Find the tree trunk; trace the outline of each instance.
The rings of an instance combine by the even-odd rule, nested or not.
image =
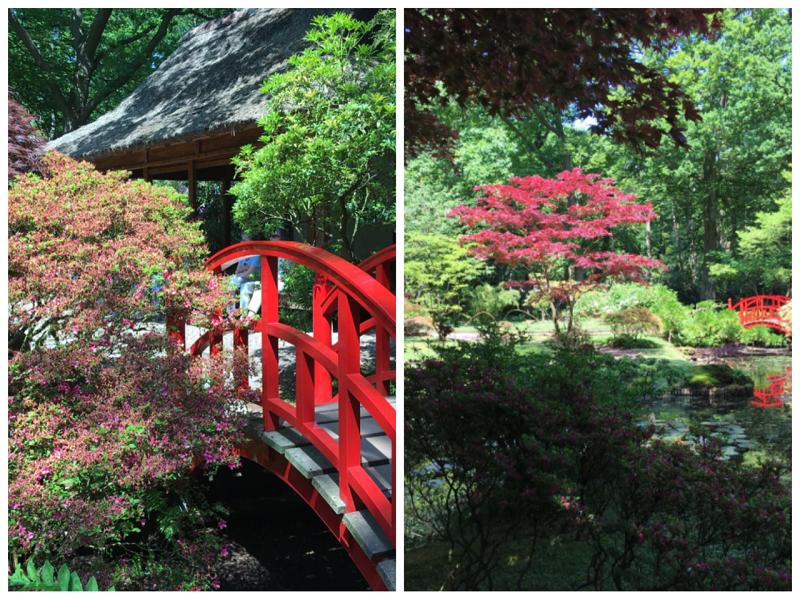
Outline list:
[[[556,305],[554,301],[550,302],[555,331],[556,334],[560,334],[560,329],[558,321],[558,310]]]
[[[647,256],[648,260],[652,259],[651,242],[651,225],[650,221],[646,221],[646,246]],[[652,273],[652,269],[649,265],[647,268],[646,277],[647,281],[651,283]]]
[[[703,262],[701,272],[701,300],[716,300],[716,294],[715,284],[710,271],[710,254],[719,250],[719,222],[720,218],[717,187],[716,156],[712,154],[707,161],[704,178],[709,188],[704,200],[703,211],[704,221],[703,242]]]

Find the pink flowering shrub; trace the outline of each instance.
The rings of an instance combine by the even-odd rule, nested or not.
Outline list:
[[[207,254],[199,224],[187,222],[188,211],[175,191],[138,181],[127,181],[125,172],[100,173],[87,163],[79,163],[58,153],[49,153],[44,159],[48,174],[42,179],[23,175],[9,193],[9,258],[10,350],[29,349],[34,338],[44,334],[54,339],[76,338],[91,339],[101,346],[113,343],[120,331],[128,330],[131,316],[152,314],[164,311],[201,315],[230,306],[233,299],[217,278],[201,268]]]
[[[135,559],[115,562],[117,570],[107,573],[111,582],[150,575],[156,564],[170,564],[157,580],[169,586],[213,586],[213,566],[222,556],[222,540],[202,530],[221,516],[187,487],[191,469],[211,470],[239,464],[235,448],[242,439],[244,402],[257,399],[250,390],[238,389],[230,373],[249,368],[242,353],[194,360],[169,342],[165,332],[147,332],[147,318],[157,314],[190,317],[221,325],[233,300],[223,283],[201,267],[207,251],[197,224],[186,221],[187,212],[175,191],[125,179],[125,173],[99,173],[91,166],[52,152],[44,157],[45,173],[42,179],[23,174],[9,192],[9,547],[14,560],[40,562],[45,554],[58,561],[78,554],[95,558],[133,552]]]

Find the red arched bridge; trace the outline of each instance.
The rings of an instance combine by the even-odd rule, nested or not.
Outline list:
[[[248,348],[250,336],[261,335],[261,398],[248,427],[248,441],[240,449],[241,455],[261,464],[285,481],[310,505],[344,547],[374,590],[394,589],[396,532],[396,419],[395,398],[389,395],[389,384],[397,378],[391,367],[391,341],[396,335],[396,295],[390,291],[391,269],[395,259],[395,245],[383,250],[357,266],[322,249],[295,242],[243,242],[217,253],[205,263],[215,273],[243,258],[255,255],[261,256],[261,318],[246,328],[232,330],[233,346]],[[278,259],[291,261],[313,270],[317,276],[313,291],[313,330],[310,335],[279,321]],[[295,348],[295,397],[293,402],[279,396],[279,340]],[[188,349],[194,356],[221,351],[225,330],[214,329],[204,332]],[[361,335],[375,330],[374,374],[363,373]],[[168,333],[186,347],[188,330],[186,321],[168,321]],[[338,340],[334,342],[332,327],[334,317],[338,324]]]
[[[782,317],[780,311],[791,299],[785,296],[771,295],[773,296],[754,296],[742,299],[735,304],[728,300],[728,309],[738,311],[740,324],[746,329],[761,325],[767,326],[781,331],[790,336],[792,335],[791,324]]]

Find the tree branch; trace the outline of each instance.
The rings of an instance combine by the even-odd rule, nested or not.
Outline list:
[[[563,130],[559,131],[545,116],[540,110],[538,106],[534,103],[535,104],[531,104],[531,108],[536,115],[544,126],[556,135],[560,140],[564,141],[564,135]]]
[[[19,38],[39,69],[45,74],[45,82],[53,95],[57,105],[64,114],[71,114],[72,111],[62,93],[56,82],[49,77],[51,70],[50,66],[41,55],[27,32],[17,19],[10,7],[8,11],[10,26]]]
[[[181,15],[193,15],[199,17],[205,21],[209,21],[213,19],[213,17],[204,14],[196,9],[184,9]]]
[[[133,62],[128,72],[113,80],[109,86],[95,96],[87,105],[84,111],[85,115],[90,115],[93,110],[104,100],[117,90],[130,81],[136,72],[152,54],[158,44],[163,39],[167,32],[172,19],[182,13],[182,9],[170,9],[163,17],[160,25],[156,33],[137,59]]]
[[[556,169],[560,168],[556,164],[546,157],[540,149],[534,145],[532,141],[517,128],[506,115],[501,114],[500,117],[503,122],[508,126],[511,131],[515,133],[518,137],[526,146],[530,151],[537,155],[544,164],[550,168]]]
[[[143,38],[155,29],[155,24],[152,24],[136,34],[107,47],[107,49],[97,55],[97,61],[98,63],[117,50],[125,46],[135,42]]]
[[[88,36],[86,37],[84,50],[89,58],[94,58],[96,50],[102,38],[102,35],[105,30],[113,9],[99,9],[97,14],[91,26]]]
[[[71,13],[70,30],[73,39],[72,44],[77,53],[84,39],[84,34],[82,28],[82,24],[83,16],[81,8],[72,8]]]

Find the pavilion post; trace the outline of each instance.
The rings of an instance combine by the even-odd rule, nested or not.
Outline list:
[[[197,213],[197,183],[195,163],[194,160],[190,160],[188,166],[188,180],[189,200],[189,204],[195,217]]]

